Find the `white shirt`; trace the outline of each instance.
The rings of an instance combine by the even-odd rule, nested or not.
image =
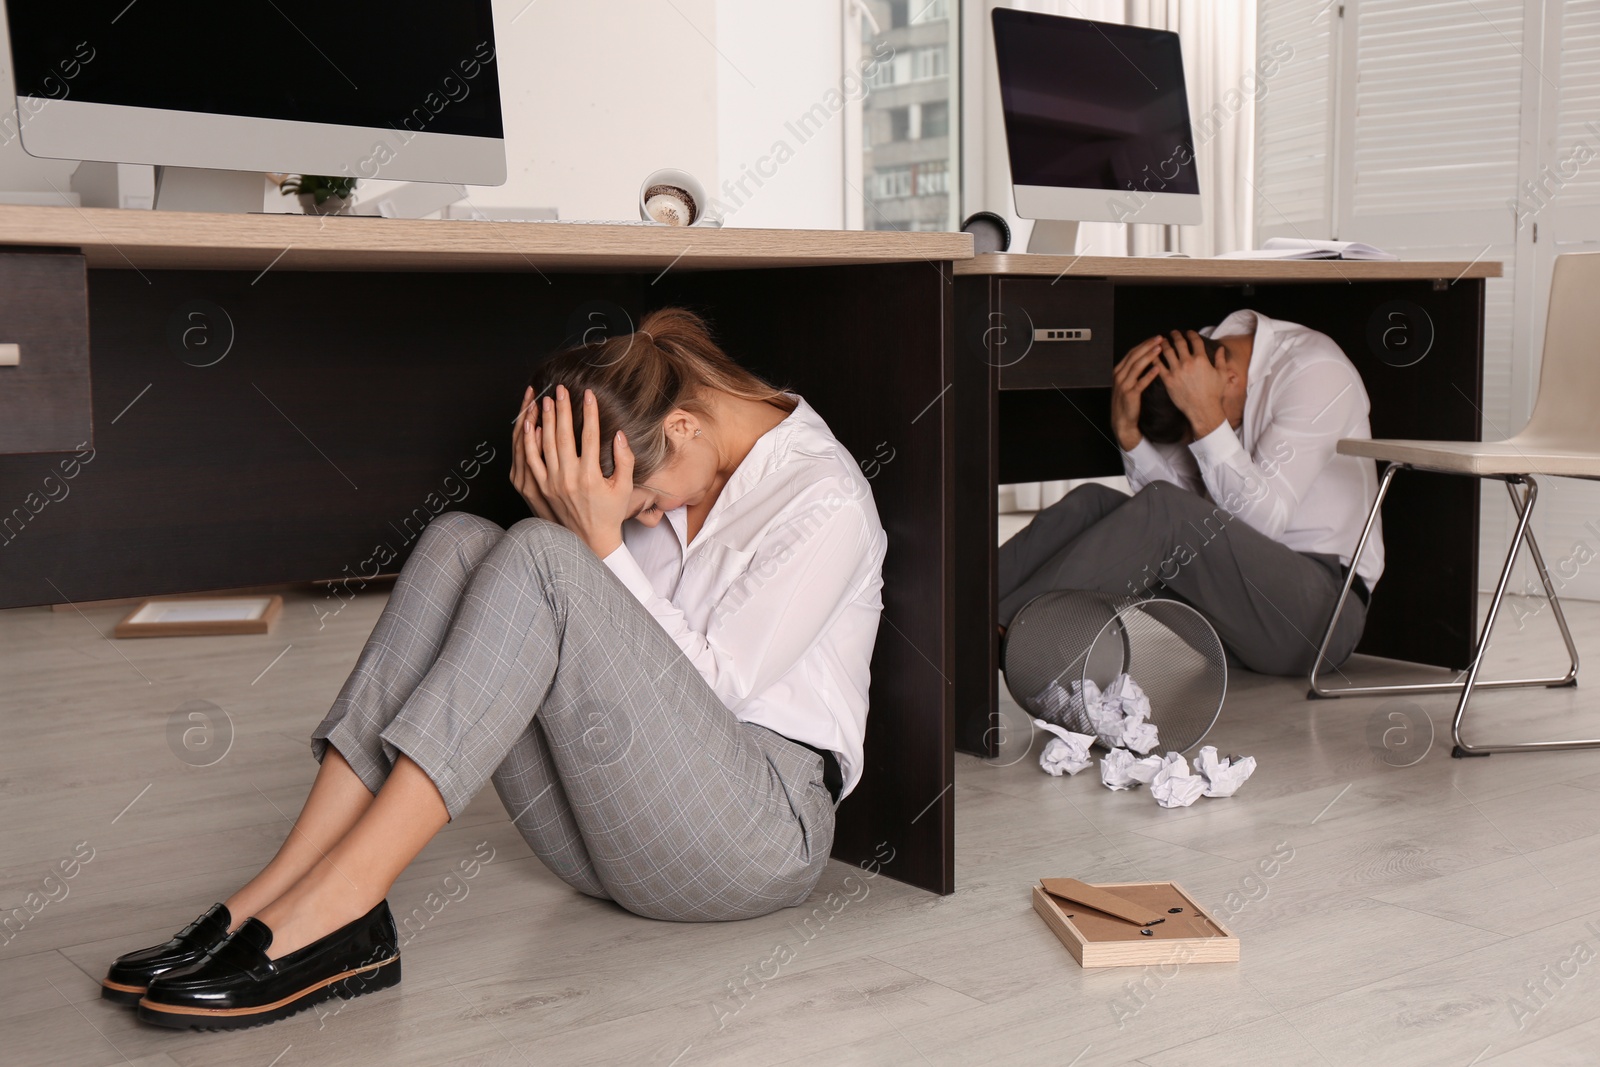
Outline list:
[[[1296,551],[1334,554],[1347,566],[1378,487],[1374,460],[1335,454],[1340,438],[1370,438],[1369,400],[1358,372],[1336,343],[1324,333],[1242,309],[1200,334],[1216,338],[1249,333],[1254,335],[1242,423],[1237,435],[1228,422],[1188,446],[1156,444],[1145,439],[1122,459],[1132,490],[1162,479],[1204,495],[1261,532]],[[1382,573],[1384,559],[1380,516],[1356,570],[1370,591]]]
[[[603,560],[674,639],[735,717],[836,754],[843,779],[840,800],[853,789],[861,775],[870,665],[881,609],[882,568],[887,542],[869,486],[855,460],[804,398],[793,411],[760,437],[721,489],[692,543],[686,540],[686,505],[672,509],[653,527],[629,518],[623,525],[623,543]]]

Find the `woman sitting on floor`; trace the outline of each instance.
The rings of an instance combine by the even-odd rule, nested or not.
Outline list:
[[[103,983],[103,996],[137,1006],[142,1020],[182,1028],[236,1028],[280,1019],[328,997],[380,990],[400,980],[398,935],[385,898],[395,879],[436,833],[490,781],[533,852],[571,887],[652,918],[693,921],[751,918],[805,901],[831,853],[835,805],[860,780],[870,661],[878,625],[886,539],[864,475],[815,410],[798,394],[777,389],[728,358],[692,312],[664,308],[645,317],[638,332],[558,353],[538,367],[514,432],[512,481],[536,515],[507,529],[464,511],[440,514],[420,536],[352,672],[311,741],[321,767],[298,819],[277,854],[257,876],[164,944],[119,957]]]

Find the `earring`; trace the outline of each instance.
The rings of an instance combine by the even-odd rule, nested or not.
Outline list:
[[[703,431],[700,429],[696,429],[694,436],[697,437],[701,435]]]

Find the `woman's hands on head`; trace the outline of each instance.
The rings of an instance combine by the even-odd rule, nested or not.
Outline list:
[[[525,393],[524,412],[520,420],[522,447],[514,449],[512,480],[537,515],[559,523],[577,534],[602,559],[622,544],[621,525],[627,517],[632,495],[634,458],[622,433],[617,432],[613,448],[614,470],[610,479],[601,474],[599,463],[600,437],[597,403],[591,390],[585,390],[581,457],[574,434],[570,397],[565,387],[558,384],[555,398],[545,397],[536,423],[526,409],[532,398],[530,389]]]
[[[559,521],[541,492],[526,457],[529,447],[529,428],[532,421],[530,410],[533,398],[533,391],[531,385],[525,389],[522,407],[514,424],[511,453],[512,457],[511,482],[535,515],[553,522]]]

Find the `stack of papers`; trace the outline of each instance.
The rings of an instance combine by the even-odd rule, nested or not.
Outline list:
[[[1293,260],[1342,259],[1349,260],[1376,260],[1395,261],[1398,257],[1370,245],[1349,241],[1318,240],[1301,238],[1276,237],[1265,240],[1261,249],[1222,253],[1214,258]]]

